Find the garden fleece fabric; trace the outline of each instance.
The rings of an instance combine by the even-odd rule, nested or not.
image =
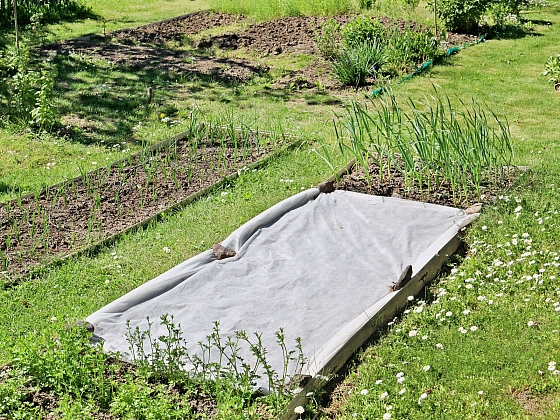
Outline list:
[[[391,294],[391,289],[407,265],[412,265],[415,274],[439,248],[438,241],[446,242],[477,215],[469,215],[459,209],[395,198],[373,196],[345,191],[324,194],[314,187],[282,201],[249,221],[232,233],[221,244],[237,252],[234,257],[218,261],[211,249],[189,259],[109,304],[86,319],[94,326],[94,338],[103,342],[104,351],[119,351],[125,360],[131,356],[126,336],[128,320],[132,329],[147,330],[147,316],[153,322],[152,339],[166,334],[166,328],[159,322],[161,315],[170,314],[180,326],[190,353],[200,353],[199,343],[212,333],[215,321],[219,321],[220,334],[224,339],[243,329],[251,338],[254,332],[260,333],[272,368],[281,373],[283,369],[283,356],[275,334],[283,327],[289,349],[294,349],[295,339],[300,336],[304,355],[310,361],[303,373],[319,371],[333,352],[324,352],[324,346],[342,348],[356,331],[356,321],[373,305]],[[253,360],[248,348],[241,348],[240,355],[247,361]],[[269,380],[262,378],[257,385],[266,393]],[[294,373],[295,365],[291,364],[290,374]]]

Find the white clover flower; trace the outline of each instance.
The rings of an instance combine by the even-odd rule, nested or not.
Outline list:
[[[450,317],[454,314],[450,311],[447,311],[445,315],[446,317]]]
[[[466,334],[467,332],[467,330],[463,327],[462,326],[458,328],[458,331],[462,333],[462,334]]]
[[[536,323],[532,320],[530,320],[527,322],[527,326],[530,327],[534,326],[535,324]]]
[[[427,365],[422,368],[424,372],[425,371],[426,372],[430,370],[431,368],[431,366],[429,365]]]
[[[445,348],[444,347],[442,343],[437,343],[436,346],[436,348],[441,349]]]
[[[365,396],[366,395],[370,392],[366,389],[362,389],[360,392],[360,394]]]
[[[301,415],[302,414],[305,412],[304,408],[302,406],[298,406],[294,408],[294,413],[297,414]]]
[[[410,338],[411,337],[415,337],[417,335],[417,331],[415,330],[410,330],[408,334]]]
[[[384,399],[389,395],[388,392],[386,392],[382,393],[379,397],[380,399]]]
[[[478,327],[476,326],[471,326],[470,329],[472,332],[477,331]]]
[[[468,315],[472,312],[468,309],[465,309],[462,313],[465,315]]]
[[[482,230],[484,231],[488,230],[488,228],[485,224],[483,227],[482,225]]]
[[[375,381],[375,385],[380,385],[382,382],[382,380],[380,379]]]
[[[421,405],[422,401],[427,398],[428,395],[426,393],[422,393],[419,398],[418,400],[418,404]]]
[[[478,390],[478,395],[483,395],[484,391],[480,390],[479,392]]]
[[[413,301],[414,300],[414,296],[408,296],[407,299],[409,301]]]
[[[404,376],[404,372],[398,372],[396,375],[397,378],[400,378]]]
[[[387,412],[383,415],[383,420],[387,420],[391,419],[392,416],[391,413]]]
[[[171,252],[170,248],[168,248],[167,246],[163,248],[163,250],[165,253],[169,253]]]
[[[406,388],[402,388],[398,393],[399,395],[403,395],[406,391]]]
[[[428,335],[425,335],[421,337],[423,341],[424,340],[427,340],[428,339]]]
[[[399,377],[397,380],[397,382],[401,384],[405,381],[405,377]]]
[[[51,319],[51,323],[52,321],[53,323],[57,321],[57,317],[55,316],[54,315]]]

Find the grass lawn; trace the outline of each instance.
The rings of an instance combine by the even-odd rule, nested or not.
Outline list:
[[[556,4],[522,13],[525,19],[534,21],[533,31],[516,39],[495,39],[467,48],[424,74],[392,88],[396,97],[420,100],[433,91],[434,84],[450,95],[455,105],[475,99],[507,116],[514,141],[514,164],[531,166],[531,171],[514,190],[505,192],[495,205],[485,207],[481,218],[466,232],[467,254],[452,259],[445,271],[421,296],[414,296],[404,314],[389,324],[384,332],[355,356],[333,394],[326,399],[320,392],[313,396],[302,418],[317,412],[321,418],[398,419],[503,419],[558,418],[560,414],[560,246],[557,237],[560,206],[560,156],[557,118],[560,96],[541,74],[547,57],[560,53],[560,6]],[[130,234],[96,255],[74,258],[32,280],[0,291],[0,365],[17,358],[34,361],[24,376],[40,370],[50,373],[43,379],[65,396],[58,410],[66,418],[86,418],[103,404],[108,386],[114,396],[112,410],[122,418],[137,418],[133,411],[123,408],[128,397],[137,393],[139,406],[159,410],[160,418],[184,418],[189,415],[164,405],[165,394],[149,383],[112,384],[91,388],[77,379],[84,373],[60,354],[65,350],[55,344],[67,336],[67,327],[125,293],[226,237],[238,226],[283,199],[312,186],[329,176],[329,169],[312,150],[318,139],[334,140],[333,113],[343,113],[342,104],[352,98],[364,100],[364,93],[349,92],[344,98],[271,90],[264,80],[233,86],[195,80],[179,80],[154,74],[130,74],[106,64],[66,70],[77,90],[60,95],[60,107],[71,112],[79,93],[95,96],[95,86],[114,83],[106,104],[117,96],[133,102],[156,78],[166,96],[157,105],[147,109],[141,105],[123,108],[99,107],[100,102],[93,102],[90,120],[107,131],[97,137],[79,137],[80,141],[68,141],[47,135],[39,136],[13,129],[0,131],[0,198],[5,200],[19,191],[31,191],[79,174],[79,165],[116,159],[127,153],[107,146],[119,142],[132,151],[181,131],[181,124],[170,128],[158,117],[172,105],[181,120],[195,103],[211,119],[231,115],[234,120],[265,128],[281,124],[285,131],[305,136],[306,144],[275,159],[258,171],[244,173],[227,187],[227,196],[216,192],[134,234]],[[101,32],[105,21],[106,30],[152,22],[208,6],[200,0],[158,2],[157,7],[145,1],[125,2],[99,1],[92,10],[104,19],[53,26],[49,30],[56,39]],[[0,379],[0,419],[7,408],[22,413],[20,418],[38,418],[24,398],[24,385]],[[230,395],[214,395],[223,405],[216,418],[261,418],[263,413],[246,411]],[[141,120],[143,124],[129,135]]]

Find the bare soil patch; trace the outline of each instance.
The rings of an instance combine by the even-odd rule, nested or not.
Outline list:
[[[165,21],[139,27],[121,30],[108,34],[106,38],[98,36],[91,36],[44,46],[41,50],[62,53],[79,53],[95,59],[105,59],[122,66],[128,66],[133,70],[138,68],[168,71],[180,74],[210,75],[225,82],[245,82],[256,76],[267,72],[268,68],[251,59],[220,58],[216,56],[215,49],[224,50],[242,50],[256,57],[305,54],[317,57],[310,65],[292,73],[276,83],[278,87],[293,86],[294,81],[301,83],[299,87],[308,88],[319,86],[324,89],[339,90],[343,88],[330,77],[329,65],[320,57],[316,43],[316,34],[321,33],[323,24],[330,18],[324,17],[288,17],[257,23],[249,24],[246,30],[231,31],[217,35],[203,37],[190,47],[196,48],[197,54],[178,49],[166,48],[167,44],[185,41],[186,36],[199,34],[209,29],[230,26],[240,22],[248,22],[244,16],[205,12],[198,12]],[[442,44],[446,47],[462,44],[474,40],[474,36],[449,33],[447,41]],[[401,28],[408,28],[420,31],[424,29],[422,25],[383,18],[379,20],[386,25],[395,25]],[[352,21],[357,16],[341,15],[332,17],[342,25]]]

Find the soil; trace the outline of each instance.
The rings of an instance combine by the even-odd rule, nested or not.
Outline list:
[[[441,183],[435,189],[436,181],[432,177],[431,188],[426,180],[421,188],[417,182],[411,185],[407,183],[401,172],[393,171],[389,174],[385,174],[382,180],[380,176],[379,166],[372,161],[369,167],[369,177],[362,166],[356,165],[351,172],[343,176],[341,180],[334,184],[337,189],[346,190],[373,195],[402,198],[429,203],[465,209],[477,203],[490,203],[495,202],[499,194],[512,186],[516,176],[516,171],[512,168],[504,171],[503,177],[492,176],[488,173],[481,185],[480,196],[473,187],[466,192],[462,191],[454,191],[450,183]]]
[[[138,154],[107,168],[84,174],[79,178],[51,187],[40,194],[23,197],[0,205],[0,262],[5,283],[11,284],[30,272],[34,267],[65,256],[86,246],[119,233],[161,212],[238,171],[248,170],[248,166],[267,155],[272,149],[257,147],[258,141],[254,138],[249,137],[244,140],[238,139],[238,148],[233,148],[232,138],[225,138],[222,145],[203,140],[195,146],[191,138],[173,143],[156,153]]]
[[[139,68],[202,76],[210,76],[225,82],[245,82],[268,71],[267,67],[259,64],[259,58],[269,56],[306,54],[315,57],[311,64],[276,81],[276,86],[283,88],[297,84],[299,88],[314,88],[319,86],[323,89],[338,91],[347,89],[334,80],[330,74],[328,63],[320,57],[316,43],[316,33],[321,33],[323,24],[329,17],[287,17],[259,23],[252,23],[243,16],[206,12],[197,12],[192,14],[144,26],[116,31],[104,36],[90,36],[43,46],[42,51],[62,54],[77,53],[96,59],[103,59],[133,69]],[[448,33],[447,40],[441,44],[447,48],[475,40],[474,36]],[[215,50],[243,50],[256,59],[241,59],[216,57]],[[201,33],[209,29],[229,27],[243,21],[245,25],[218,35],[206,36]],[[423,30],[423,26],[408,22],[379,19],[386,25],[395,25],[401,28],[408,27],[419,31]],[[196,49],[196,54],[171,48],[174,44],[187,42]],[[332,17],[342,25],[354,19],[350,14]],[[201,39],[195,42],[188,38],[198,34]]]

